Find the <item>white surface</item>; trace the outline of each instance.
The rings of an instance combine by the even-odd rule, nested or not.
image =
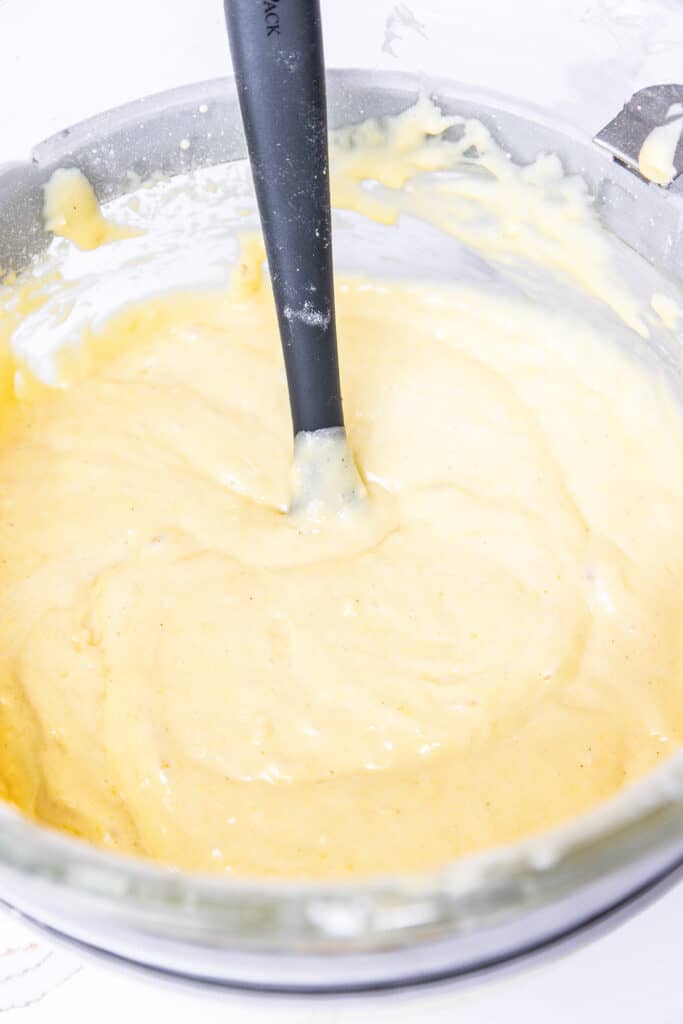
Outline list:
[[[679,80],[683,74],[683,5],[677,0],[395,0],[322,0],[327,60],[330,66],[354,66],[423,71],[490,88],[548,107],[562,117],[596,129],[612,117],[631,93],[644,85]],[[101,110],[156,91],[228,73],[230,68],[221,0],[118,0],[114,5],[95,0],[0,0],[0,161],[25,158],[34,142]]]
[[[683,887],[679,887],[654,906],[603,939],[559,961],[465,991],[438,994],[415,1003],[293,1008],[222,1000],[178,991],[79,961],[29,933],[11,917],[0,915],[0,1010],[24,1022],[133,1020],[267,1022],[338,1024],[404,1020],[416,1023],[456,1019],[464,1024],[574,1022],[677,1024],[683,1023],[683,985],[680,948]],[[637,87],[683,78],[683,4],[674,0],[464,0],[323,0],[329,64],[420,69],[483,86],[544,106],[592,132],[609,120]],[[228,61],[220,0],[119,0],[113,7],[97,0],[0,0],[0,161],[25,158],[34,142],[79,119],[132,98],[179,84],[227,73]]]

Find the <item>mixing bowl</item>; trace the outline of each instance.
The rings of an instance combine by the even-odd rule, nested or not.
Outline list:
[[[263,883],[192,876],[115,856],[29,822],[9,807],[0,805],[0,895],[3,902],[55,936],[128,964],[210,985],[271,992],[337,994],[443,983],[575,941],[623,918],[676,879],[683,865],[683,756],[677,756],[656,773],[597,810],[545,837],[456,862],[435,873],[342,884]],[[21,270],[50,243],[42,225],[42,187],[56,167],[79,166],[105,202],[127,192],[139,182],[245,157],[233,81],[221,78],[140,100],[64,130],[34,148],[30,162],[0,167],[0,265]],[[558,152],[566,170],[586,178],[603,225],[664,275],[675,280],[683,267],[683,214],[671,193],[643,181],[582,135],[539,112],[457,84],[399,74],[343,70],[330,72],[328,96],[333,127],[405,110],[426,87],[445,112],[479,117],[516,161],[529,162],[541,151]],[[450,240],[409,221],[387,229],[345,214],[336,221],[336,263],[343,269],[446,280],[468,272],[467,254]],[[655,331],[640,353],[683,399],[681,349],[674,334]],[[227,232],[245,221],[243,209]]]

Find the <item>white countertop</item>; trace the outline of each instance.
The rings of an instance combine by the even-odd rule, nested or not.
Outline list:
[[[303,1008],[257,1004],[182,991],[87,962],[52,946],[8,915],[0,914],[0,1010],[23,1022],[106,1022],[126,1019],[176,1021],[288,1022],[324,1024],[388,1020],[418,1022],[456,1019],[464,1024],[573,1022],[676,1024],[683,1022],[683,983],[680,948],[683,886],[679,886],[654,905],[607,936],[555,962],[466,989],[438,993],[417,1003],[306,1004]],[[593,132],[609,120],[638,87],[683,79],[683,3],[676,0],[412,0],[323,0],[328,64],[420,69],[488,88],[543,106]],[[0,162],[26,157],[33,143],[77,120],[136,97],[184,83],[225,74],[229,69],[221,0],[117,0],[115,21],[108,6],[93,0],[0,0]]]

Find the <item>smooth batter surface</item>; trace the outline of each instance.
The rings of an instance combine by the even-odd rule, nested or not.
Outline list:
[[[110,319],[66,386],[15,399],[8,383],[0,444],[0,792],[31,816],[99,843],[185,868],[263,876],[338,877],[426,867],[551,826],[610,795],[666,758],[683,739],[683,418],[660,384],[577,317],[557,317],[528,301],[489,295],[483,289],[346,279],[338,284],[340,353],[349,436],[368,491],[367,501],[325,523],[285,514],[290,492],[291,444],[285,380],[269,292],[247,259],[240,288],[160,296]]]

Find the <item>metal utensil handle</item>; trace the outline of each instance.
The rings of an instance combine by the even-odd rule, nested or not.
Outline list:
[[[343,425],[335,323],[325,85],[319,0],[225,0],[225,11],[240,105],[250,158],[277,311],[289,387],[294,433]]]

